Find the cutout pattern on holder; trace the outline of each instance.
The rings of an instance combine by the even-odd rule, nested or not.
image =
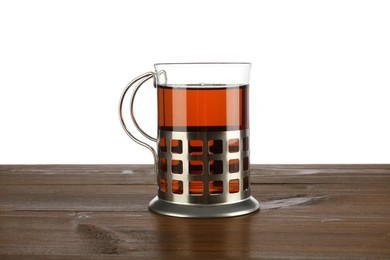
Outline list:
[[[227,131],[222,133],[216,132],[209,133],[205,132],[183,132],[165,131],[159,130],[158,152],[159,160],[158,174],[160,195],[169,198],[181,197],[185,196],[197,198],[204,198],[204,200],[209,201],[213,199],[217,202],[224,202],[224,199],[214,199],[220,197],[232,197],[241,199],[249,196],[250,185],[249,184],[249,131],[245,130],[237,131]]]

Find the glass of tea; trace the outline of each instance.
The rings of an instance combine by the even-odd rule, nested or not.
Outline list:
[[[155,64],[155,71],[146,73],[136,78],[127,85],[121,96],[119,108],[120,120],[125,131],[135,142],[146,147],[153,153],[158,187],[158,195],[149,203],[149,210],[165,215],[180,217],[205,218],[227,217],[243,215],[259,210],[259,204],[251,195],[250,183],[249,134],[249,80],[251,63],[239,63],[161,63]],[[157,138],[151,137],[140,128],[134,116],[133,109],[133,103],[136,93],[143,83],[152,78],[157,91],[158,112],[158,129]],[[129,89],[137,83],[130,100],[131,118],[137,129],[147,138],[157,143],[157,152],[148,144],[136,138],[129,130],[123,118],[122,109],[125,96]]]

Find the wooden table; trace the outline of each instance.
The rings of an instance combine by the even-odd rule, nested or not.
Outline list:
[[[261,210],[256,213],[240,217],[220,219],[182,219],[157,215],[148,211],[148,203],[157,194],[151,165],[0,165],[0,258],[23,259],[132,259],[136,258],[191,259],[241,259],[252,258],[275,259],[390,259],[390,165],[252,165],[252,195],[261,202]]]

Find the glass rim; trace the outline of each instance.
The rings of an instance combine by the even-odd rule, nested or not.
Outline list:
[[[154,66],[169,65],[252,65],[252,63],[248,62],[178,62],[176,63],[155,63]]]

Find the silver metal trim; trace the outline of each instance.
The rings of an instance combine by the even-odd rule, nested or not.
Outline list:
[[[227,203],[207,205],[189,205],[169,202],[161,199],[156,196],[149,204],[149,210],[156,213],[160,214],[174,217],[193,218],[213,218],[232,217],[244,215],[252,213],[259,210],[259,205],[258,201],[251,196],[243,200],[233,203]]]
[[[154,85],[156,81],[156,76],[154,72],[149,72],[139,76],[134,79],[129,83],[126,86],[122,93],[119,104],[119,114],[120,122],[123,128],[126,133],[132,140],[138,144],[147,148],[153,154],[154,162],[154,167],[156,178],[157,176],[157,169],[158,161],[157,154],[153,147],[146,143],[140,140],[133,135],[128,128],[123,118],[122,108],[123,106],[124,99],[128,91],[131,87],[133,85],[138,81],[142,80],[138,85],[131,98],[131,116],[133,120],[133,122],[136,122],[133,113],[133,103],[135,95],[139,87],[146,81],[152,78],[154,79]],[[136,128],[145,136],[146,133],[136,124]],[[152,140],[157,142],[157,139]]]
[[[139,89],[145,82],[151,78],[152,77],[146,77],[145,79],[141,80],[140,81],[134,90],[131,96],[130,105],[130,112],[131,118],[135,126],[140,133],[145,137],[150,140],[154,142],[157,142],[157,139],[149,135],[141,129],[134,115],[134,103],[135,97]],[[154,78],[154,82],[156,77],[156,76],[154,72],[152,76]]]
[[[157,176],[159,188],[158,193],[159,198],[169,202],[189,204],[189,205],[198,204],[204,205],[236,202],[250,197],[250,189],[249,180],[250,176],[249,161],[249,147],[245,152],[243,143],[245,138],[249,138],[249,129],[245,130],[228,131],[210,132],[195,132],[159,131],[158,140],[165,139],[166,145],[165,147],[166,151],[162,151],[161,146],[158,149],[159,166],[157,170]],[[202,154],[191,154],[189,150],[189,140],[202,140]],[[202,174],[190,174],[189,162],[194,160],[203,162]],[[222,144],[222,152],[217,154],[210,153],[208,143],[211,140],[219,140]],[[202,182],[203,188],[203,194],[190,194],[190,186],[192,181],[198,181]],[[222,172],[219,174],[210,174],[210,161],[218,161],[222,162]],[[215,181],[221,181],[223,185],[221,193],[210,193],[209,185]],[[229,152],[229,139],[239,139],[239,150],[236,152]],[[182,174],[176,174],[172,169],[172,160],[180,160],[182,167]],[[171,140],[181,140],[181,153],[176,153],[172,152]],[[237,172],[229,172],[229,160],[238,160],[239,168]],[[172,186],[172,181],[180,181],[182,185],[182,191],[180,194],[174,193]],[[229,192],[229,182],[238,180],[238,191]],[[166,160],[166,172],[161,165],[161,160]],[[248,161],[248,168],[244,170],[244,163],[245,157]],[[161,179],[166,183],[162,188]],[[244,190],[244,181],[248,182]]]

